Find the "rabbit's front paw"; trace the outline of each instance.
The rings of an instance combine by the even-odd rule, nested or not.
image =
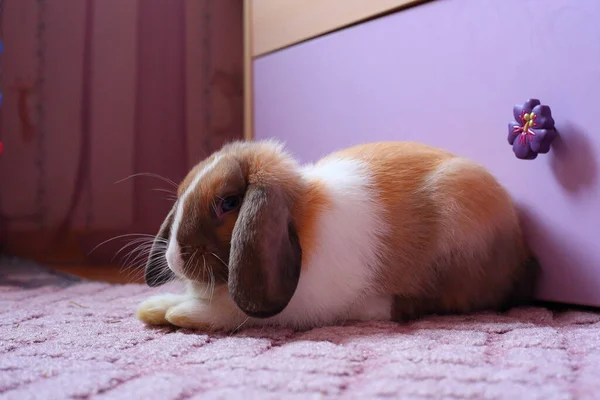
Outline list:
[[[211,330],[217,317],[211,307],[196,299],[192,299],[183,302],[174,307],[170,308],[164,318],[171,324],[178,327],[189,329]]]
[[[222,298],[220,302],[210,303],[197,299],[189,299],[168,310],[165,318],[171,324],[182,328],[209,331],[231,331],[236,330],[243,326],[248,326],[252,325],[250,318],[246,317],[228,301]]]
[[[148,325],[167,325],[170,323],[166,317],[167,312],[172,308],[185,301],[185,296],[173,294],[161,294],[149,298],[141,303],[136,314],[139,320]]]

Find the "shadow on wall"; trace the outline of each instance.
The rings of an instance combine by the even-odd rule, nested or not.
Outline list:
[[[568,235],[564,235],[560,230],[548,225],[545,221],[544,216],[532,208],[518,205],[519,214],[525,236],[528,240],[532,251],[540,263],[542,268],[539,287],[544,290],[537,293],[542,300],[551,301],[566,302],[585,305],[588,300],[596,297],[598,283],[589,278],[593,275],[588,270],[582,269],[587,265],[592,265],[590,261],[583,259],[577,243],[572,240]]]
[[[580,194],[593,187],[597,180],[598,174],[598,157],[594,150],[593,146],[585,133],[573,123],[568,123],[563,126],[558,126],[557,130],[559,134],[552,144],[552,148],[550,152],[550,165],[555,177],[562,187],[570,194],[575,196]]]
[[[538,294],[543,300],[564,302],[567,298],[572,304],[586,304],[587,299],[595,298],[598,283],[589,278],[594,275],[583,267],[587,265],[593,265],[592,261],[583,259],[584,255],[579,245],[558,227],[548,225],[543,213],[553,211],[532,208],[517,204],[525,235],[532,250],[542,266],[540,287],[544,290]],[[598,180],[598,157],[588,135],[573,123],[568,122],[556,128],[559,134],[552,144],[549,162],[553,175],[566,194],[575,200],[594,188]]]

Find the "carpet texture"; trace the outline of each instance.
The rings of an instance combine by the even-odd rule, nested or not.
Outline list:
[[[600,313],[570,311],[560,313],[541,308],[516,309],[503,315],[483,314],[469,316],[433,317],[406,325],[387,323],[366,323],[296,332],[288,330],[246,330],[233,335],[210,335],[170,329],[147,329],[134,318],[133,312],[138,302],[156,291],[140,285],[116,285],[83,281],[51,273],[36,266],[4,261],[0,263],[0,399],[186,399],[359,399],[382,398],[425,399],[600,399]]]

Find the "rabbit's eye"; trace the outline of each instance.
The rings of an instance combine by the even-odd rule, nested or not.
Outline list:
[[[224,214],[235,210],[240,206],[241,202],[240,196],[228,196],[221,200],[220,206],[221,212],[224,213]]]

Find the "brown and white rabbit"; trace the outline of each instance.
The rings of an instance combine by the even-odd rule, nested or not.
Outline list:
[[[432,313],[459,313],[507,307],[533,289],[532,269],[536,264],[525,243],[515,207],[509,195],[490,173],[477,164],[439,149],[416,143],[398,142],[364,144],[334,153],[312,165],[300,166],[276,141],[232,142],[195,166],[179,187],[178,199],[162,225],[153,246],[146,268],[146,282],[151,286],[161,285],[175,276],[188,283],[185,294],[162,294],[149,298],[140,305],[136,316],[149,325],[171,324],[179,327],[215,330],[233,330],[240,326],[280,326],[303,329],[351,320],[406,320]]]

